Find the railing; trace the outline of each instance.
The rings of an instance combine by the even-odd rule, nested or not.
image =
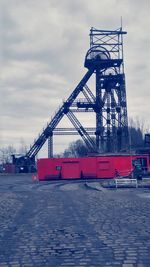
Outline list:
[[[115,182],[115,184],[116,188],[121,187],[131,186],[135,186],[137,189],[138,186],[137,179],[133,179],[123,178],[119,178],[117,179],[116,177]]]

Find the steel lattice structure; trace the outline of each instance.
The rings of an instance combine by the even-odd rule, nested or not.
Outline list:
[[[94,71],[96,75],[96,101],[95,105],[96,119],[96,145],[99,151],[104,152],[112,152],[127,151],[129,148],[128,119],[127,114],[127,103],[126,98],[125,77],[124,71],[123,50],[123,34],[127,34],[120,27],[118,30],[112,31],[98,30],[94,28],[91,28],[90,35],[90,48],[86,56],[85,63],[85,67],[90,69],[94,67]]]
[[[24,158],[29,160],[34,159],[37,154],[47,140],[48,140],[48,145],[49,157],[53,157],[53,135],[68,135],[79,134],[84,141],[90,152],[97,153],[115,152],[128,151],[129,147],[128,123],[125,81],[123,53],[123,35],[127,33],[120,28],[114,31],[102,30],[91,28],[90,33],[90,48],[86,54],[84,66],[88,69],[86,73],[68,98],[57,111],[45,128],[32,145]],[[95,127],[84,127],[76,115],[77,112],[94,112],[96,124]],[[67,117],[73,126],[73,128],[58,128],[57,126],[64,116],[68,116]],[[87,84],[93,74],[95,81],[95,85],[94,94]],[[78,98],[81,92],[84,98],[80,99]]]

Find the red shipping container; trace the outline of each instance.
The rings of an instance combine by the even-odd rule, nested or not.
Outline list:
[[[130,175],[134,168],[133,164],[133,160],[138,160],[141,165],[143,170],[150,171],[149,155],[106,155],[102,156],[93,157],[75,158],[62,158],[40,159],[37,162],[38,176],[39,180],[63,179],[98,178],[113,178],[117,176],[126,176]]]

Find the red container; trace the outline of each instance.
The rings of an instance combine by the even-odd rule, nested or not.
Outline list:
[[[8,163],[4,165],[3,168],[3,172],[6,173],[15,173],[15,165],[10,163]]]
[[[133,160],[138,160],[140,163],[144,171],[150,171],[149,155],[105,155],[101,156],[94,157],[74,158],[62,158],[42,159],[38,159],[37,164],[38,176],[39,180],[63,179],[98,178],[113,178],[117,176],[128,176],[132,171],[134,169],[133,164]]]

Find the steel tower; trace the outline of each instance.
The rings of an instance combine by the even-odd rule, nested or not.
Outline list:
[[[128,151],[129,147],[128,122],[127,113],[127,107],[126,94],[124,69],[123,52],[123,35],[127,33],[120,28],[114,31],[104,30],[99,30],[91,27],[90,34],[90,48],[86,55],[84,65],[88,70],[66,101],[65,100],[42,132],[30,148],[26,155],[29,158],[36,155],[48,138],[48,151],[49,157],[53,157],[53,135],[72,135],[77,134],[81,136],[90,152],[95,153],[120,152],[124,152]],[[80,112],[95,112],[96,124],[94,128],[87,127],[83,126],[81,122],[75,115]],[[74,128],[57,128],[57,126],[64,116],[67,116],[73,127]],[[94,75],[95,81],[95,89],[91,91],[87,84],[93,74]],[[78,98],[81,93],[84,98]],[[95,139],[91,136],[94,135]]]
[[[94,28],[91,28],[90,33],[90,48],[86,56],[85,61],[85,65],[89,70],[94,69],[95,76],[96,82],[96,99],[95,103],[94,110],[96,114],[96,145],[99,152],[114,152],[127,151],[129,148],[129,139],[128,128],[127,107],[126,95],[125,80],[124,67],[123,54],[123,34],[127,34],[120,28],[114,31],[102,30],[98,30]]]
[[[120,28],[116,30],[99,30],[91,27],[90,34],[90,48],[86,54],[84,66],[88,69],[86,73],[66,101],[63,102],[42,132],[34,142],[25,156],[17,160],[18,164],[26,166],[33,165],[35,157],[46,141],[48,139],[48,156],[53,158],[53,135],[72,135],[79,134],[84,141],[90,153],[125,152],[129,151],[129,142],[128,125],[126,93],[123,54],[123,35],[127,33]],[[77,117],[77,113],[84,112],[84,114],[88,114],[88,112],[94,112],[95,116],[95,127],[85,127]],[[58,128],[57,126],[64,116],[68,118],[72,125],[72,128]],[[92,76],[93,75],[95,81],[94,88],[90,89],[87,84]],[[78,98],[82,94],[83,98]]]

